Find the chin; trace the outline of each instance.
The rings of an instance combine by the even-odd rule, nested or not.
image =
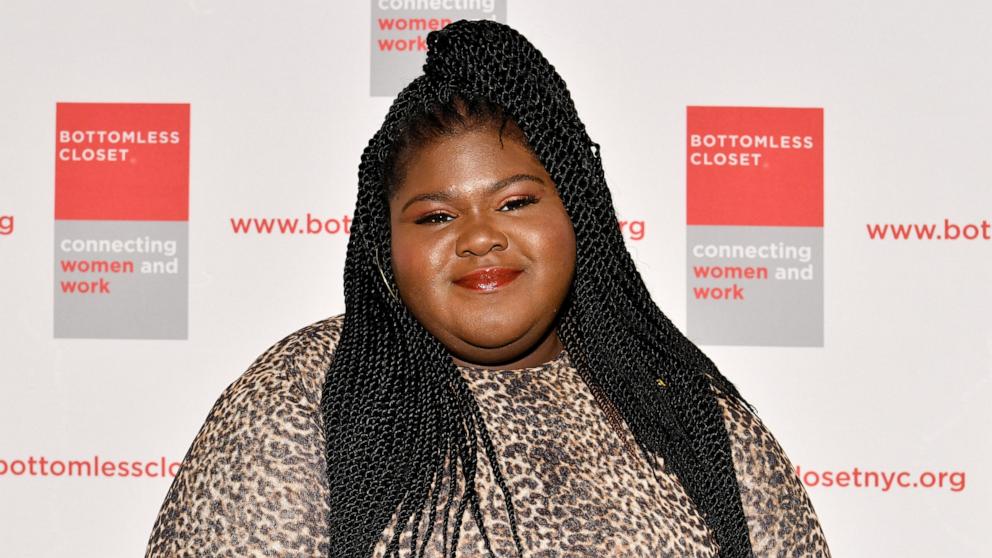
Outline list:
[[[504,347],[520,340],[530,331],[534,324],[534,320],[529,320],[517,314],[486,312],[464,317],[461,329],[463,333],[460,337],[471,345],[487,349],[496,349]]]

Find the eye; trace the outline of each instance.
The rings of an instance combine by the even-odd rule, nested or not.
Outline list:
[[[538,202],[538,198],[532,195],[527,195],[522,197],[517,198],[507,201],[500,209],[500,211],[512,211]]]
[[[452,216],[445,213],[432,213],[416,219],[415,222],[417,224],[438,224],[446,222],[453,218]]]

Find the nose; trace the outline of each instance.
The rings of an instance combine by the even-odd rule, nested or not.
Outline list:
[[[508,238],[502,230],[485,218],[476,218],[465,216],[463,220],[462,229],[459,233],[456,244],[456,252],[459,257],[482,256],[492,251],[498,251],[505,250],[508,245]]]

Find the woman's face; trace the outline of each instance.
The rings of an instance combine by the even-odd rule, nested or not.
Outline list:
[[[458,364],[512,368],[532,366],[552,359],[562,347],[554,330],[555,319],[570,288],[575,266],[575,239],[571,223],[553,182],[543,166],[525,146],[505,136],[501,146],[497,130],[486,127],[438,139],[414,152],[407,160],[404,176],[390,200],[392,264],[401,299],[426,329],[443,343]]]

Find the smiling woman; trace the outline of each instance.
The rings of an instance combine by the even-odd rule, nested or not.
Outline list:
[[[456,363],[514,368],[532,366],[551,360],[563,348],[553,326],[570,287],[575,264],[575,240],[571,222],[550,176],[516,130],[509,141],[501,141],[499,121],[464,123],[458,133],[438,137],[396,157],[403,161],[402,180],[390,187],[390,219],[392,264],[401,298],[419,322],[445,345]],[[453,105],[468,118],[496,117],[493,107],[480,108],[483,102],[476,99],[471,107],[458,98]],[[451,126],[451,122],[435,119],[435,124]]]
[[[220,396],[185,458],[155,524],[146,556],[375,556],[721,557],[830,556],[815,512],[786,455],[731,382],[654,304],[626,249],[603,172],[598,145],[589,138],[561,78],[532,44],[507,26],[489,21],[460,21],[429,35],[426,71],[399,94],[362,156],[357,199],[344,276],[346,312],[305,327],[274,345]]]

